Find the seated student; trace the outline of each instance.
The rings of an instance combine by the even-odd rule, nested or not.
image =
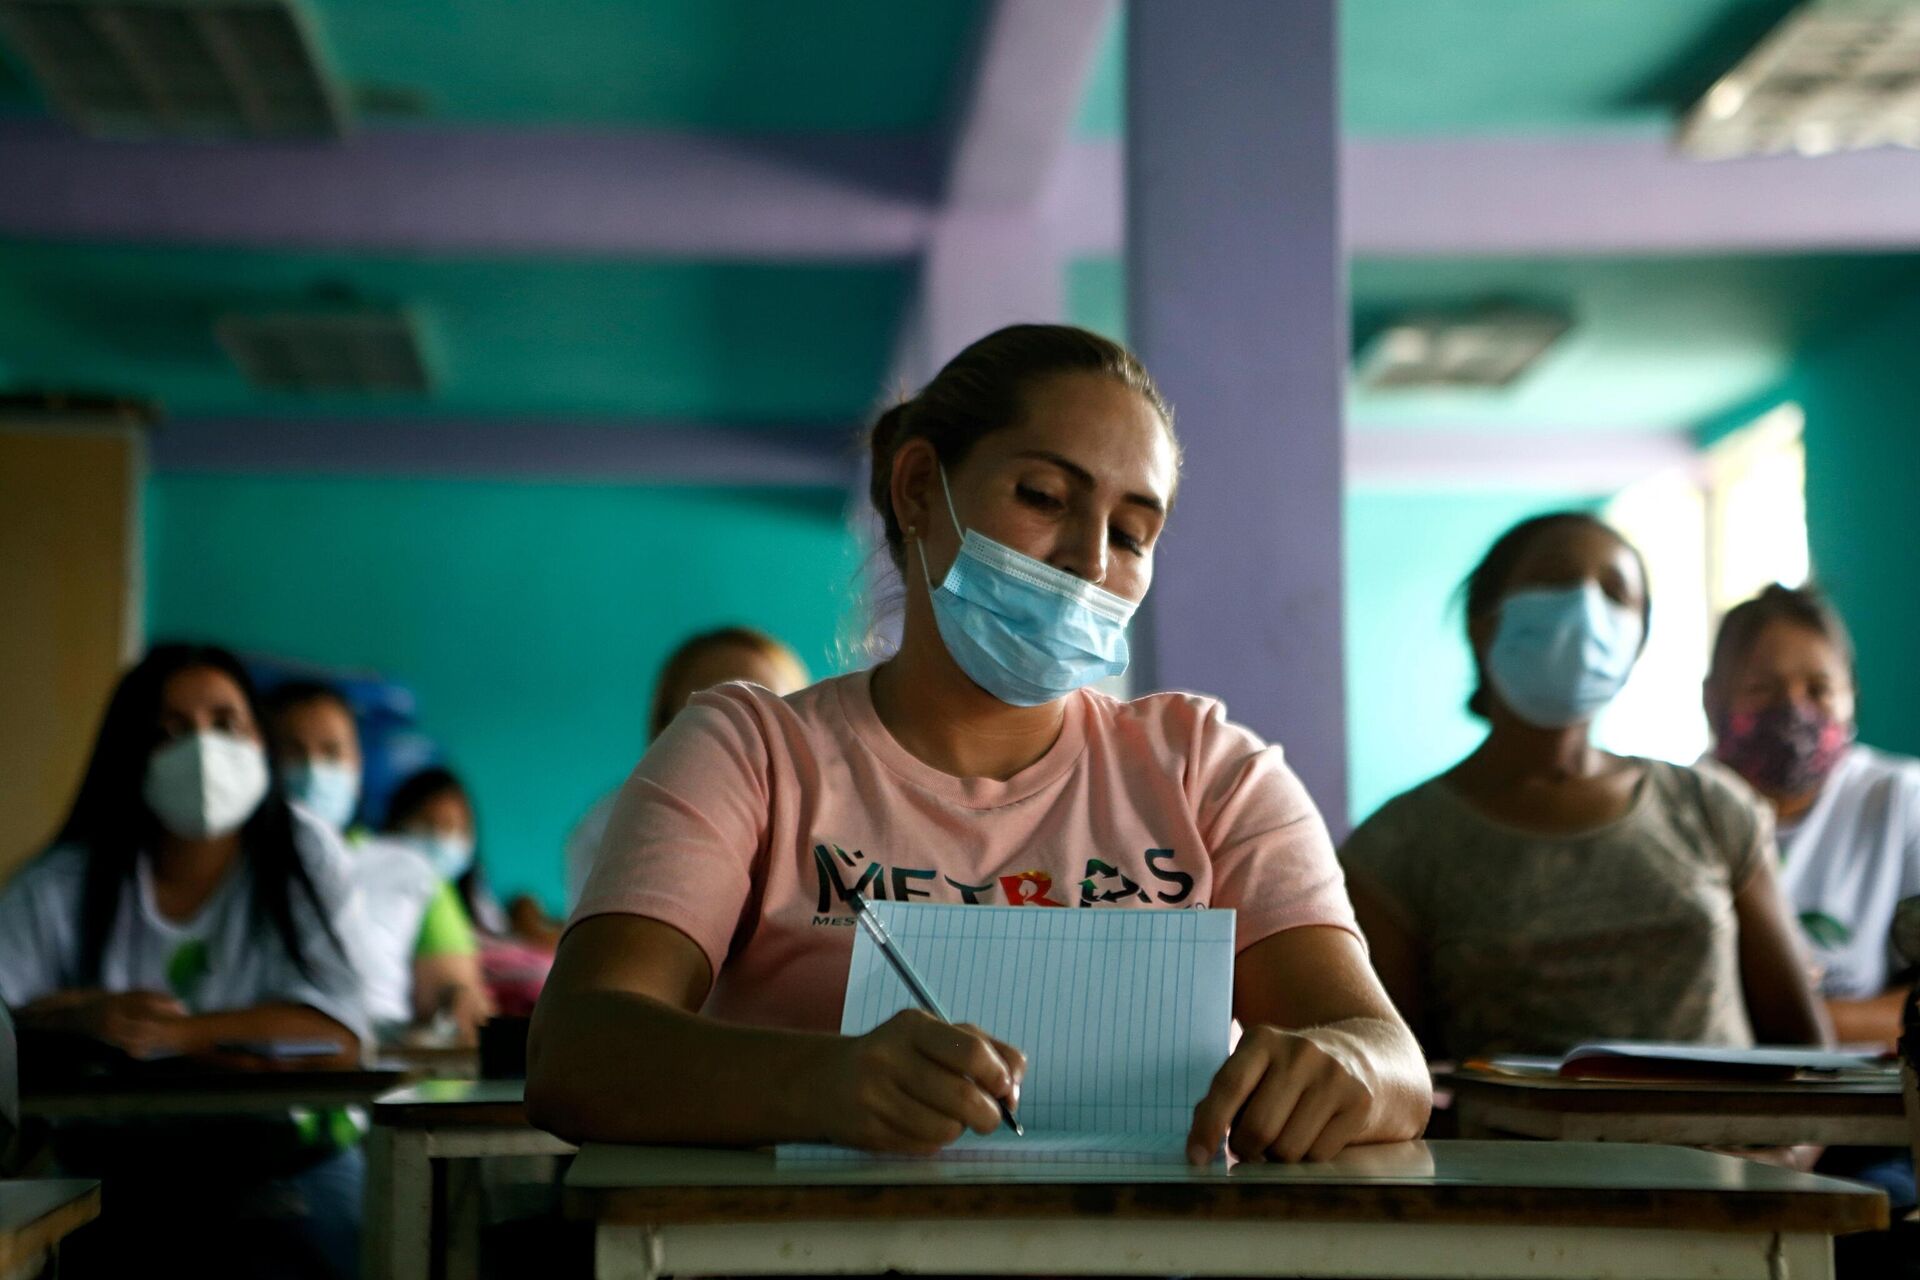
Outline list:
[[[71,812],[51,848],[25,867],[0,894],[0,998],[14,1009],[22,1033],[66,1032],[99,1041],[137,1059],[210,1053],[225,1045],[281,1041],[330,1042],[342,1061],[355,1061],[367,1034],[355,958],[360,944],[346,855],[330,828],[286,804],[263,746],[259,702],[241,665],[222,649],[160,644],[122,678],[111,700]],[[345,1276],[355,1273],[363,1164],[357,1147],[340,1145],[337,1129],[264,1119],[254,1124],[201,1117],[183,1125],[96,1126],[57,1151],[73,1173],[106,1177],[114,1228],[94,1244],[132,1251],[118,1275],[140,1271],[279,1274],[281,1268]],[[166,1243],[191,1235],[192,1256],[165,1266]],[[245,1259],[217,1257],[226,1247],[252,1250]]]
[[[1822,991],[1840,1041],[1891,1045],[1899,1033],[1900,1013],[1911,976],[1893,952],[1891,936],[1896,904],[1920,891],[1920,760],[1888,755],[1854,742],[1855,693],[1852,645],[1843,620],[1813,588],[1790,589],[1776,584],[1729,612],[1720,626],[1704,691],[1705,708],[1716,739],[1712,754],[1753,788],[1774,812],[1781,843],[1780,881],[1815,955]]]
[[[481,968],[492,1000],[500,1012],[519,1016],[529,1013],[552,961],[540,938],[520,938],[490,886],[477,850],[477,823],[473,803],[462,781],[448,768],[433,765],[404,779],[390,797],[384,833],[421,851],[442,879],[452,884],[479,932]]]
[[[1899,1036],[1902,1010],[1914,976],[1910,962],[1893,945],[1895,910],[1902,899],[1920,893],[1920,761],[1881,753],[1854,742],[1855,687],[1852,644],[1844,622],[1817,590],[1775,585],[1731,610],[1721,622],[1704,688],[1705,709],[1715,736],[1713,755],[1754,789],[1775,813],[1781,840],[1780,880],[1812,951],[1820,989],[1840,1040],[1890,1047]],[[1896,1212],[1915,1203],[1913,1163],[1905,1151],[1837,1147],[1827,1152],[1820,1169],[1869,1181],[1888,1191]]]
[[[696,693],[726,682],[742,680],[759,685],[782,697],[809,684],[809,675],[797,656],[776,638],[748,627],[730,626],[689,637],[669,655],[656,679],[648,723],[648,739],[651,743]],[[576,905],[620,793],[618,787],[596,802],[570,833],[565,848],[568,909]]]
[[[1810,993],[1772,865],[1773,841],[1768,817],[1725,780],[1693,768],[1608,754],[1589,743],[1590,722],[1623,687],[1645,642],[1650,606],[1643,561],[1615,531],[1587,514],[1561,513],[1526,520],[1500,537],[1464,584],[1467,630],[1480,680],[1468,707],[1490,725],[1481,746],[1447,772],[1390,801],[1353,832],[1342,851],[1357,913],[1386,987],[1434,1057],[1459,1059],[1501,1052],[1559,1054],[1585,1040],[1630,1038],[1744,1046],[1754,1042],[1813,1043],[1827,1039],[1823,1016]]]
[[[270,736],[288,797],[343,835],[357,886],[362,890],[368,967],[365,990],[367,1013],[384,1036],[445,1021],[456,1044],[475,1044],[478,1025],[494,1012],[482,979],[473,931],[453,884],[439,876],[421,853],[399,842],[375,836],[352,822],[360,797],[363,758],[352,708],[335,688],[315,681],[292,681],[274,688],[267,700]]]
[[[820,1139],[878,1151],[928,1152],[999,1123],[995,1098],[1018,1104],[1020,1049],[910,1009],[857,1039],[837,1035],[853,938],[848,886],[944,902],[1235,908],[1238,938],[1233,1008],[1246,1033],[1193,1116],[1188,1155],[1204,1161],[1225,1138],[1247,1159],[1326,1159],[1350,1144],[1415,1138],[1432,1101],[1424,1062],[1367,964],[1322,820],[1280,755],[1203,696],[1161,693],[1122,703],[1085,687],[1126,667],[1125,626],[1150,585],[1156,540],[1173,502],[1178,462],[1169,412],[1138,360],[1109,340],[1068,326],[1018,325],[988,335],[955,357],[920,394],[884,413],[872,432],[872,499],[908,588],[902,645],[887,662],[783,697],[738,683],[697,695],[651,747],[627,784],[533,1023],[526,1099],[534,1122],[576,1139],[744,1144]]]

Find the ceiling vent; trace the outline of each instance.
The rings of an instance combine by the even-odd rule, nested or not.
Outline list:
[[[0,29],[40,81],[48,98],[78,129],[95,136],[338,136],[346,130],[346,96],[326,68],[310,22],[289,0],[0,0]]]
[[[1706,159],[1790,153],[1808,156],[1886,146],[1920,147],[1920,4],[1912,0],[1818,0],[1791,13],[1694,106],[1680,128],[1676,143],[1683,152]]]
[[[220,317],[215,326],[220,343],[251,384],[262,389],[308,393],[351,393],[375,395],[426,395],[431,385],[417,322],[408,312],[389,309],[352,308],[237,314]]]
[[[1497,304],[1460,312],[1410,314],[1393,322],[1369,341],[1356,361],[1355,383],[1369,391],[1496,389],[1511,385],[1571,327],[1566,315],[1549,310]]]

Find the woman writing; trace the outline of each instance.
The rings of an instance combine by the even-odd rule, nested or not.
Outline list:
[[[874,428],[872,499],[908,588],[902,645],[889,661],[785,697],[733,684],[700,695],[668,726],[627,783],[532,1026],[527,1103],[536,1122],[577,1139],[738,1144],[821,1139],[883,1152],[927,1152],[998,1123],[995,1099],[1018,1104],[1020,1049],[909,1010],[857,1039],[836,1035],[852,939],[847,893],[883,881],[889,898],[1030,905],[1233,907],[1238,928],[1234,1007],[1246,1035],[1195,1110],[1187,1154],[1206,1161],[1225,1139],[1244,1159],[1325,1159],[1350,1144],[1417,1137],[1431,1102],[1424,1062],[1366,963],[1322,821],[1276,749],[1227,721],[1219,702],[1175,693],[1117,702],[1085,687],[1126,667],[1125,626],[1152,581],[1154,549],[1174,501],[1178,459],[1168,411],[1144,370],[1124,348],[1068,326],[1013,326],[976,342]]]

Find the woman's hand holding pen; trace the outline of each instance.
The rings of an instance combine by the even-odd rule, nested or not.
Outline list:
[[[1341,1029],[1330,1027],[1291,1030],[1257,1024],[1248,1028],[1233,1054],[1216,1075],[1207,1096],[1198,1104],[1188,1142],[1189,1161],[1198,1164],[1212,1160],[1224,1138],[1235,1156],[1244,1162],[1322,1160],[1331,1158],[1370,1129],[1381,1094],[1365,1048]]]
[[[817,1100],[833,1142],[877,1152],[929,1155],[957,1140],[967,1128],[986,1135],[1002,1124],[996,1098],[1015,1109],[1027,1062],[1020,1051],[967,1024],[949,1024],[918,1010],[905,1010],[865,1035],[835,1040],[815,1071],[799,1083],[808,1096]]]

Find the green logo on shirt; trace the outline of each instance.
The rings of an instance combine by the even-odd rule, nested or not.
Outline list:
[[[210,958],[206,943],[199,939],[189,939],[176,949],[166,966],[167,983],[172,992],[185,1006],[193,1007],[199,989],[210,969]]]
[[[1799,923],[1809,939],[1818,949],[1831,951],[1844,948],[1852,939],[1852,932],[1845,924],[1831,916],[1819,911],[1809,911],[1799,914]]]

